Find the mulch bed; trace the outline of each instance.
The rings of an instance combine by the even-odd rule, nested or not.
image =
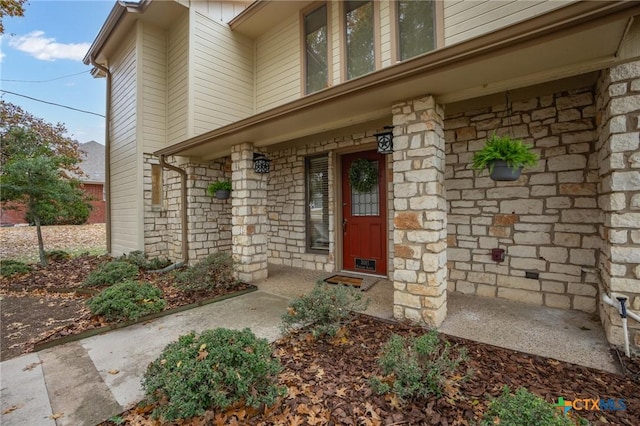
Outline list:
[[[245,407],[237,407],[226,412],[208,412],[203,416],[178,423],[182,425],[382,425],[474,425],[479,421],[491,398],[499,395],[506,384],[514,391],[522,385],[553,404],[562,396],[565,400],[602,398],[625,400],[626,409],[622,411],[579,411],[580,415],[594,424],[640,425],[640,383],[623,376],[449,336],[443,336],[459,348],[466,347],[469,357],[446,382],[443,397],[404,402],[393,396],[381,396],[373,393],[368,383],[368,378],[378,373],[376,358],[382,346],[392,334],[413,335],[423,333],[423,329],[361,315],[346,328],[346,332],[330,342],[316,341],[303,331],[295,332],[273,343],[274,353],[282,362],[284,369],[279,378],[280,383],[288,388],[288,395],[272,407],[259,412]],[[122,414],[120,424],[139,425],[161,424],[150,417],[152,406],[140,406]],[[112,425],[116,423],[106,422],[102,425]]]
[[[94,316],[85,306],[85,300],[100,290],[81,286],[91,271],[101,264],[113,259],[108,256],[83,255],[83,256],[49,262],[48,266],[32,265],[32,272],[8,278],[0,277],[0,313],[2,320],[0,326],[0,360],[2,361],[33,351],[36,345],[114,324],[99,316]],[[165,311],[223,295],[247,289],[249,285],[241,283],[232,290],[221,289],[193,294],[188,294],[174,286],[174,275],[170,273],[161,274],[141,271],[136,279],[151,283],[161,289],[166,303]]]

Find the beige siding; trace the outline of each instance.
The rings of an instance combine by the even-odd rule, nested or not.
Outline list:
[[[380,59],[381,67],[387,67],[393,64],[392,59],[392,51],[391,47],[392,45],[391,22],[392,17],[391,14],[391,7],[389,2],[381,2],[379,6],[380,22]]]
[[[332,51],[330,52],[332,64],[332,75],[329,80],[335,85],[340,84],[342,80],[341,63],[341,53],[342,51],[341,38],[340,34],[342,30],[340,7],[338,2],[330,2],[328,10],[329,14],[330,26],[330,32]]]
[[[142,114],[138,124],[142,130],[143,152],[153,152],[166,146],[166,118],[167,88],[167,61],[166,32],[161,29],[144,23],[143,30],[143,44],[141,49],[142,71],[141,75],[142,93]]]
[[[171,144],[179,142],[187,138],[188,112],[188,51],[189,35],[188,26],[189,22],[187,14],[180,16],[168,32],[167,51],[167,80],[168,84],[167,91],[167,143]]]
[[[249,116],[253,113],[253,63],[252,59],[253,43],[245,37],[232,33],[228,27],[196,12],[192,16],[195,21],[195,30],[191,44],[193,73],[192,91],[194,110],[194,134],[200,134]]]
[[[217,1],[219,2],[211,1],[198,1],[190,3],[192,9],[209,18],[226,24],[243,11],[246,7],[252,3],[252,1]]]
[[[280,25],[259,38],[256,43],[256,112],[260,112],[299,98],[301,94],[301,55],[300,51],[301,37],[299,19],[299,15],[296,14],[282,21]]]
[[[137,206],[137,180],[136,119],[136,96],[137,90],[136,75],[137,59],[135,27],[130,36],[123,40],[120,50],[115,54],[111,62],[110,67],[113,76],[112,83],[111,164],[111,222],[112,254],[117,255],[137,249],[138,235],[142,225],[138,223]]]
[[[498,29],[533,17],[568,4],[576,0],[516,0],[506,1],[484,0],[461,0],[457,1],[446,1],[444,10],[445,32],[445,45],[449,45],[463,41]]]

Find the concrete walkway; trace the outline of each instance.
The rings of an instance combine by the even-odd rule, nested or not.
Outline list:
[[[237,297],[103,334],[16,358],[0,363],[0,412],[12,411],[1,415],[0,422],[3,426],[55,426],[91,426],[120,413],[140,401],[143,396],[141,380],[148,364],[158,356],[166,345],[192,330],[198,332],[210,328],[222,327],[234,329],[250,328],[258,336],[272,341],[280,337],[280,319],[288,304],[288,298],[260,291]]]
[[[270,265],[270,277],[257,284],[259,291],[147,322],[16,358],[0,363],[0,413],[0,424],[7,426],[23,425],[46,426],[92,426],[123,411],[142,399],[141,379],[148,364],[157,357],[165,346],[187,332],[219,327],[238,329],[249,327],[258,336],[273,341],[280,336],[280,319],[290,299],[309,292],[317,280],[329,274]],[[584,313],[524,305],[499,299],[487,299],[449,294],[448,317],[440,329],[444,333],[610,371],[616,371],[600,324]],[[366,313],[384,318],[392,318],[393,284],[382,278],[369,290],[362,294],[371,300]]]

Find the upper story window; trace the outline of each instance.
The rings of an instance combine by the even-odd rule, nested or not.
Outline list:
[[[375,70],[374,11],[374,6],[373,1],[345,1],[345,8],[346,54],[346,78],[349,80],[371,72]]]
[[[434,1],[430,0],[399,0],[396,7],[397,13],[398,43],[399,60],[405,60],[435,49],[436,45],[435,18]]]
[[[312,93],[327,87],[328,81],[328,50],[327,17],[327,9],[326,4],[304,16],[305,45],[306,85],[306,94]]]

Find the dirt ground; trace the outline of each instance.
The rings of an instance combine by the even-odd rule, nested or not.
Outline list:
[[[86,252],[93,254],[103,254],[106,249],[106,237],[105,224],[46,226],[42,228],[45,250],[63,250],[75,254]],[[10,259],[28,262],[34,262],[38,260],[38,248],[36,230],[34,226],[0,227],[0,259]]]

